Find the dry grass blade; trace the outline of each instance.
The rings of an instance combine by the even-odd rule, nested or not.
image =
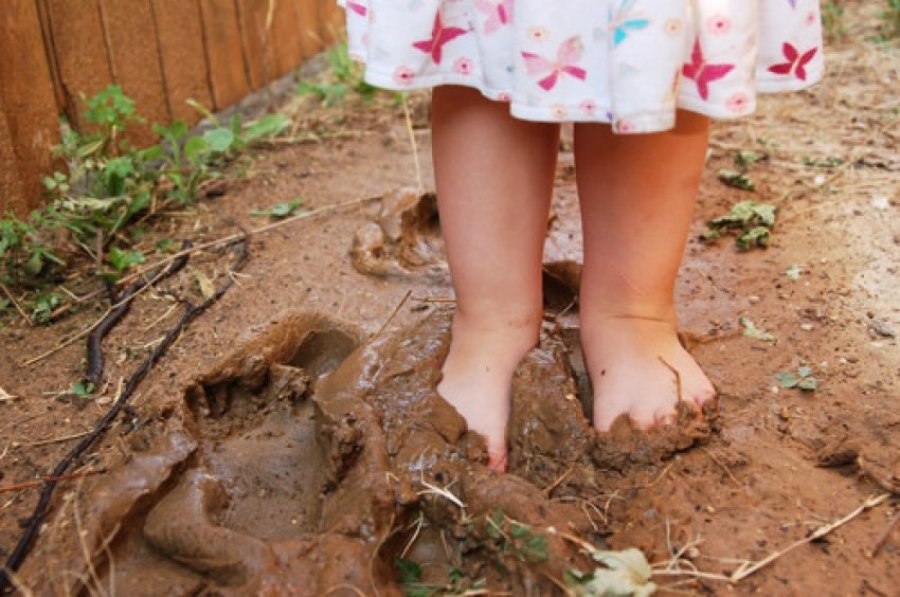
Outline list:
[[[5,388],[0,387],[0,402],[9,401],[15,400],[19,398],[19,396],[11,394],[4,389]]]
[[[430,494],[442,497],[461,508],[466,508],[465,504],[457,497],[445,488],[438,487],[422,479],[420,483],[427,488],[418,492],[418,495],[423,495]]]
[[[4,284],[0,283],[0,288],[9,300],[13,305],[23,320],[30,326],[34,326],[34,323],[28,315],[24,311],[20,305],[9,290]]]

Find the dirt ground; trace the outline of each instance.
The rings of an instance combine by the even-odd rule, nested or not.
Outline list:
[[[417,185],[415,160],[402,110],[353,110],[336,123],[334,110],[304,111],[300,125],[319,134],[318,142],[278,143],[239,166],[247,177],[160,226],[154,236],[207,241],[266,223],[248,212],[302,196],[306,210],[357,200],[355,205],[252,236],[250,261],[225,297],[188,328],[148,377],[103,441],[72,469],[80,475],[59,485],[51,514],[16,581],[39,594],[402,594],[397,560],[419,564],[422,584],[447,592],[478,589],[536,595],[553,594],[569,569],[593,569],[572,536],[612,549],[640,548],[655,567],[660,594],[898,595],[899,544],[900,486],[900,227],[896,155],[899,64],[896,51],[862,40],[874,30],[871,11],[850,16],[849,39],[831,45],[827,80],[808,93],[765,98],[753,119],[716,124],[695,222],[677,290],[684,340],[719,389],[719,415],[647,438],[621,425],[597,437],[579,405],[590,400],[577,345],[577,306],[571,287],[582,255],[571,146],[563,139],[547,244],[547,318],[541,345],[523,363],[515,379],[509,475],[488,473],[481,444],[433,390],[446,345],[452,294],[430,196],[395,191]],[[31,365],[22,364],[94,322],[107,307],[98,304],[47,328],[28,328],[12,316],[3,321],[0,386],[9,396],[0,400],[0,555],[6,559],[37,499],[37,489],[8,490],[9,486],[45,476],[58,459],[106,412],[120,385],[178,317],[178,297],[199,300],[198,271],[219,285],[230,275],[227,250],[193,255],[186,269],[139,298],[127,318],[104,342],[109,362],[105,387],[88,400],[66,394],[83,373],[85,349],[80,341]],[[698,240],[708,221],[744,198],[776,204],[778,220],[768,250],[738,251],[729,236],[709,245]],[[720,579],[786,548],[880,496],[887,496],[827,535],[782,555],[756,573],[732,582]],[[716,175],[746,149],[769,156],[749,167],[755,192],[726,187]],[[412,100],[413,132],[426,188],[431,188],[426,97]],[[782,388],[774,376],[808,366],[819,383],[814,392]],[[745,336],[741,317],[775,337],[769,341]]]

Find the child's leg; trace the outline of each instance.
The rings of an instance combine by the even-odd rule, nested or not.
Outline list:
[[[583,220],[585,261],[581,291],[581,319],[583,347],[594,387],[594,426],[606,431],[620,414],[628,414],[639,427],[646,428],[672,420],[680,386],[682,399],[699,405],[713,397],[714,389],[696,362],[679,344],[673,294],[676,276],[684,250],[704,162],[708,139],[708,119],[695,113],[679,112],[676,129],[663,133],[627,136],[613,135],[607,125],[577,125],[575,136],[576,168]],[[678,372],[679,382],[670,367]]]
[[[541,279],[542,256],[558,146],[559,126],[515,120],[509,115],[508,106],[485,99],[475,90],[459,87],[439,87],[434,90],[432,110],[435,173],[441,223],[457,301],[452,330],[452,341],[438,390],[467,419],[470,428],[486,436],[493,469],[504,470],[506,457],[506,430],[511,380],[518,363],[538,340],[542,314]]]

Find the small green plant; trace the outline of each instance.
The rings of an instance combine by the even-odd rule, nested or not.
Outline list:
[[[717,176],[720,181],[727,186],[748,191],[755,191],[755,185],[751,178],[746,173],[728,169],[722,169],[718,171]]]
[[[846,33],[844,26],[844,16],[845,10],[840,1],[830,1],[823,4],[821,10],[821,15],[823,31],[827,40],[832,42],[837,41],[845,37]]]
[[[250,212],[254,217],[270,217],[274,219],[281,219],[293,215],[298,208],[302,205],[303,199],[299,197],[289,202],[280,202],[267,209],[255,209]]]
[[[383,90],[368,83],[363,78],[364,67],[350,56],[347,43],[339,43],[327,51],[327,58],[329,71],[325,76],[315,80],[304,79],[299,82],[297,88],[297,93],[302,96],[309,95],[317,98],[327,106],[342,105],[351,94],[359,98],[365,103],[370,103]],[[395,103],[401,103],[404,94],[392,91]]]
[[[112,280],[146,258],[132,246],[144,232],[134,223],[147,218],[153,205],[158,213],[171,203],[186,205],[195,201],[203,182],[222,176],[223,167],[249,145],[278,134],[290,124],[283,114],[271,114],[246,124],[236,115],[225,125],[204,107],[194,102],[190,103],[209,119],[211,126],[202,133],[193,134],[184,122],[152,126],[161,139],[159,143],[147,148],[133,148],[124,134],[130,126],[146,121],[136,112],[134,102],[116,85],[111,85],[86,101],[83,119],[88,124],[86,133],[68,129],[53,153],[67,164],[67,171],[58,171],[41,179],[51,203],[22,219],[10,213],[0,221],[0,281],[13,287],[37,293],[25,298],[35,321],[46,323],[63,298],[44,290],[54,283],[62,267],[74,267],[70,255],[82,256],[98,264],[96,274]],[[50,296],[55,296],[56,304],[48,308]]]
[[[746,337],[764,342],[774,343],[776,341],[776,337],[772,334],[758,327],[749,319],[745,317],[740,317],[739,322],[743,329],[743,336]]]
[[[771,230],[776,224],[776,207],[770,204],[750,200],[740,202],[734,205],[728,214],[708,221],[709,229],[700,236],[702,240],[709,242],[719,239],[724,231],[737,230],[736,246],[741,250],[747,250],[757,247],[766,248],[770,242]]]
[[[80,381],[73,384],[71,391],[73,395],[83,399],[88,399],[93,392],[94,392],[95,388],[93,383]]]
[[[787,371],[776,373],[775,378],[783,389],[789,389],[798,388],[804,391],[810,392],[815,391],[818,387],[819,381],[812,376],[813,372],[812,368],[807,366],[801,366],[795,372]]]
[[[538,563],[546,561],[549,557],[546,536],[535,533],[529,525],[516,521],[506,516],[502,509],[498,509],[494,514],[486,519],[485,531],[488,537],[494,541],[496,550],[505,555],[510,555],[523,562]]]

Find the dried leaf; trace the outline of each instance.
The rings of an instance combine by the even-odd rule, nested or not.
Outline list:
[[[650,581],[652,570],[643,553],[639,549],[632,548],[621,551],[588,550],[592,558],[604,566],[595,569],[593,573],[584,575],[571,571],[567,579],[570,588],[574,595],[588,597],[646,597],[653,594],[657,588],[656,584]]]
[[[202,297],[207,301],[211,300],[215,296],[216,292],[215,286],[213,284],[205,274],[198,270],[195,270],[195,275]]]
[[[776,338],[774,335],[766,331],[756,327],[752,321],[745,317],[740,317],[739,320],[740,325],[744,328],[743,336],[758,340],[765,342],[775,342]]]

